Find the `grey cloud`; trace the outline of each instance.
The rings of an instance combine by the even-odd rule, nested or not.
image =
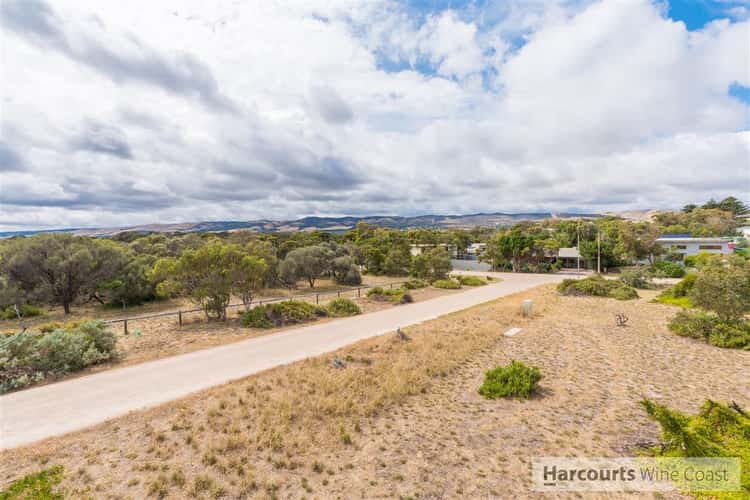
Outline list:
[[[26,165],[20,155],[4,142],[0,140],[0,172],[20,171],[26,169]]]
[[[76,150],[80,150],[104,154],[124,159],[132,159],[133,155],[124,133],[119,128],[100,124],[92,123],[76,138],[72,142],[71,146]]]
[[[120,54],[102,44],[88,33],[82,33],[76,45],[69,43],[66,35],[60,28],[62,21],[43,0],[3,0],[0,22],[7,28],[47,48],[59,51],[71,58],[90,67],[116,82],[133,81],[157,86],[170,93],[195,97],[210,107],[225,111],[236,111],[236,106],[231,100],[221,94],[216,80],[208,67],[190,54],[180,54],[170,58],[160,54],[132,35],[127,39],[139,49],[134,53]]]
[[[353,111],[347,102],[343,100],[339,94],[332,88],[328,86],[313,86],[310,90],[310,98],[315,109],[323,118],[326,122],[334,124],[341,124],[350,122],[353,118]]]

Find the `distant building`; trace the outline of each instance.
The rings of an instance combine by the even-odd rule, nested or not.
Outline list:
[[[746,226],[738,228],[738,232],[742,235],[743,238],[750,240],[750,226]]]
[[[662,248],[666,252],[681,254],[683,258],[689,256],[694,256],[700,253],[731,254],[734,251],[733,238],[714,237],[696,238],[689,235],[663,235],[655,240]]]
[[[478,260],[485,252],[487,247],[487,243],[472,243],[463,251],[456,249],[455,258],[459,260]]]
[[[562,263],[562,267],[569,268],[578,266],[580,255],[577,247],[564,247],[558,249],[557,257]],[[583,261],[581,259],[580,263],[583,265]]]
[[[455,245],[440,243],[442,244],[410,244],[410,252],[412,256],[416,256],[420,255],[425,251],[434,248],[445,248],[453,258],[456,254],[456,249]]]

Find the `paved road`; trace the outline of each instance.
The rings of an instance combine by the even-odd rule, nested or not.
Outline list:
[[[511,274],[486,273],[503,277],[502,282],[421,302],[321,324],[302,327],[226,345],[94,374],[0,396],[0,449],[12,448],[48,437],[81,429],[130,412],[168,402],[194,392],[247,376],[274,367],[332,351],[360,340],[393,331],[397,328],[418,323],[546,283],[560,281],[563,276],[549,275]]]

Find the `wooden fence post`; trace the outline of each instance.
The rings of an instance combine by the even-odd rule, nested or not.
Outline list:
[[[358,298],[361,297],[361,288],[358,287],[357,290],[357,296]]]
[[[124,333],[127,337],[128,333],[128,322],[126,318],[123,322],[124,326]]]
[[[340,291],[337,292],[337,297],[340,298]]]
[[[319,294],[316,294],[316,305],[319,304]]]
[[[181,327],[183,325],[182,312],[183,311],[178,311],[178,318],[179,326]]]

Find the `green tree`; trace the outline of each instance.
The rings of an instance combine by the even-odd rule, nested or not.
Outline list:
[[[246,310],[249,310],[252,302],[257,292],[263,288],[267,280],[267,276],[269,267],[264,259],[254,255],[245,255],[240,261],[235,269],[235,276],[234,285],[236,293],[240,296]]]
[[[44,234],[26,238],[19,238],[4,248],[4,254],[2,258],[2,270],[9,284],[62,306],[66,314],[70,313],[71,304],[83,297],[89,298],[102,283],[115,279],[126,262],[126,255],[121,245],[112,241],[75,236],[68,234]]]
[[[124,308],[129,305],[136,305],[156,297],[155,286],[149,277],[149,273],[156,259],[150,255],[145,255],[137,257],[129,255],[126,263],[113,280],[102,283],[99,287],[96,297],[100,302],[105,301],[111,304],[119,304]],[[102,300],[99,295],[103,296]]]
[[[306,280],[309,284],[310,288],[314,288],[315,281],[322,275],[330,270],[333,254],[330,249],[322,245],[317,245],[306,247],[298,248],[289,252],[284,260],[292,260],[296,269],[297,275]]]
[[[660,233],[659,229],[656,225],[646,222],[639,223],[627,223],[622,225],[619,235],[619,240],[617,244],[617,249],[625,261],[638,261],[649,258],[651,261],[653,256],[661,254],[661,247],[656,241]]]
[[[186,250],[176,262],[172,274],[171,281],[176,285],[174,288],[202,307],[207,317],[215,317],[219,319],[226,319],[226,310],[232,295],[238,288],[238,281],[242,276],[240,270],[244,254],[238,245],[224,244],[219,241],[213,241],[196,250]]]
[[[724,321],[734,321],[741,320],[750,309],[750,262],[740,256],[729,256],[728,258],[708,260],[706,264],[699,272],[690,295],[691,300],[698,306],[714,312]]]
[[[522,271],[522,265],[534,262],[544,255],[543,249],[541,245],[537,244],[537,239],[524,233],[521,229],[517,228],[507,232],[502,233],[495,238],[488,247],[488,257],[492,260],[493,266],[500,267],[509,262],[513,271],[516,272]]]
[[[389,276],[403,276],[408,275],[411,264],[411,253],[405,248],[401,247],[397,247],[388,251],[388,252],[384,260],[382,269],[383,273]]]
[[[437,247],[424,250],[412,259],[411,271],[411,275],[417,278],[432,281],[440,280],[447,278],[448,274],[452,269],[452,266],[449,252],[442,248]]]

